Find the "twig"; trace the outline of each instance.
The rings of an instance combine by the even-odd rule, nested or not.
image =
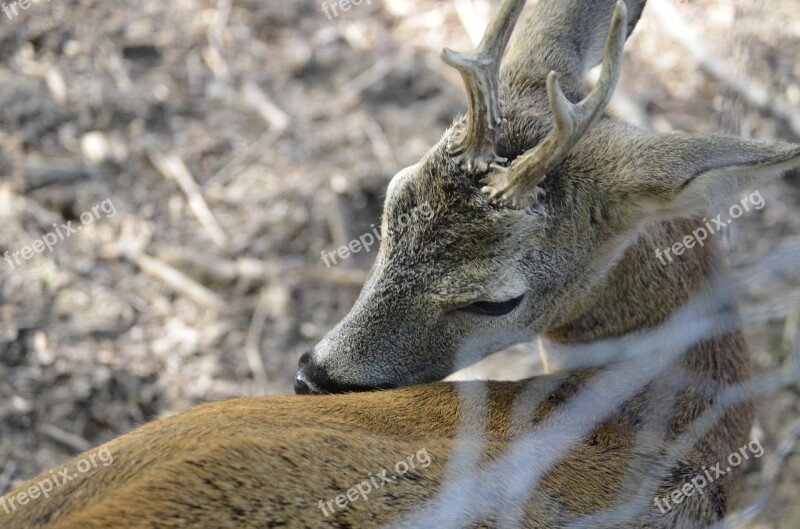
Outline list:
[[[349,210],[346,197],[335,189],[338,183],[333,177],[329,179],[330,190],[324,198],[327,224],[331,238],[335,247],[345,246],[351,238],[349,227],[348,214]]]
[[[223,32],[228,22],[232,5],[231,0],[219,0],[212,22],[209,26],[207,33],[208,47],[203,50],[202,56],[217,81],[228,84],[231,78],[230,70],[222,55],[222,45]]]
[[[366,114],[364,121],[364,129],[370,141],[375,156],[381,165],[383,171],[388,172],[398,169],[399,163],[394,151],[389,143],[383,130],[377,120],[371,114]]]
[[[785,120],[796,135],[800,136],[800,111],[794,108],[787,102],[771,92],[768,88],[756,80],[737,74],[722,61],[711,53],[706,45],[680,15],[668,0],[655,0],[650,3],[650,9],[655,9],[662,26],[682,45],[692,54],[706,72],[741,95],[748,103],[780,119]]]
[[[94,445],[82,437],[64,430],[52,424],[43,424],[38,429],[41,433],[64,446],[76,452],[83,452],[89,449]]]
[[[299,281],[303,282],[320,283],[329,283],[338,284],[346,286],[361,287],[366,281],[369,271],[360,269],[332,269],[321,270],[320,267],[303,266],[287,270],[287,272]]]
[[[235,175],[233,170],[233,166],[238,164],[251,163],[254,158],[269,150],[273,143],[278,140],[282,133],[279,129],[271,128],[263,133],[254,141],[234,154],[208,181],[209,190],[208,194],[212,197],[219,194],[219,189],[228,183]]]
[[[227,312],[227,303],[215,293],[191,279],[178,270],[158,259],[143,253],[126,253],[127,257],[131,260],[143,271],[161,281],[171,288],[193,301],[210,309],[220,312]]]
[[[245,344],[245,352],[248,365],[257,385],[256,391],[260,393],[267,387],[268,379],[267,372],[261,354],[260,344],[263,332],[268,316],[268,306],[269,298],[266,291],[260,298],[252,317]]]
[[[204,198],[195,180],[183,161],[175,154],[164,155],[152,149],[147,152],[153,165],[168,179],[175,180],[183,192],[187,195],[191,209],[214,243],[223,248],[227,245],[228,238],[211,211]]]
[[[25,173],[24,192],[34,191],[54,184],[63,185],[72,183],[95,176],[98,173],[90,166],[72,161],[66,160],[31,160],[25,164],[24,173]]]
[[[358,104],[360,94],[367,89],[385,78],[392,70],[395,66],[391,60],[385,58],[380,60],[365,71],[354,78],[342,88],[338,106],[344,110],[349,109]]]
[[[45,75],[45,80],[48,87],[53,98],[59,105],[63,105],[67,102],[68,94],[67,86],[62,75],[57,66],[51,66]]]
[[[282,132],[288,128],[291,122],[291,118],[273,102],[259,86],[252,82],[246,82],[242,89],[242,95],[245,103],[252,108],[272,127]]]
[[[359,287],[363,285],[368,274],[367,269],[325,268],[321,265],[317,266],[307,265],[295,265],[277,261],[265,261],[249,258],[241,258],[234,260],[225,260],[186,248],[170,248],[158,253],[159,258],[171,266],[183,266],[195,268],[201,274],[205,274],[211,281],[228,282],[241,279],[256,280],[263,280],[277,277],[301,283],[328,283],[346,286]]]
[[[2,145],[2,154],[5,159],[6,170],[2,175],[7,178],[7,182],[11,182],[17,184],[23,188],[25,184],[24,172],[25,156],[21,141],[18,139],[16,134],[8,133],[0,130],[0,145]]]

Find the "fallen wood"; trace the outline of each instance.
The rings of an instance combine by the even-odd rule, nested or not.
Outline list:
[[[186,194],[191,209],[214,243],[223,248],[227,245],[228,238],[211,211],[194,178],[182,159],[173,154],[165,155],[154,150],[149,150],[148,155],[153,164],[165,178],[176,181],[182,191]]]
[[[127,255],[141,270],[159,280],[182,295],[203,306],[219,312],[227,312],[227,303],[219,296],[210,290],[161,260],[143,253]]]
[[[51,439],[75,452],[83,452],[89,450],[93,445],[92,443],[80,436],[64,430],[52,424],[43,424],[37,429],[42,433]]]

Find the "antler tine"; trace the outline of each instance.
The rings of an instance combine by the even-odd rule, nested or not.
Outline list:
[[[561,91],[556,72],[550,72],[547,79],[548,98],[555,122],[554,130],[539,145],[515,159],[507,169],[497,165],[491,165],[492,172],[480,182],[486,185],[481,190],[490,196],[490,201],[517,209],[524,209],[536,203],[543,192],[537,185],[566,158],[570,151],[580,140],[603,113],[613,94],[621,72],[623,49],[627,35],[627,9],[623,0],[618,0],[606,44],[605,53],[600,79],[589,95],[577,105],[572,104]]]
[[[498,127],[502,125],[503,121],[499,96],[499,70],[502,57],[521,11],[525,4],[525,0],[502,0],[500,7],[487,28],[476,53],[471,55],[459,53],[446,48],[442,50],[441,56],[444,62],[458,70],[463,78],[467,90],[468,100],[468,115],[466,123],[459,124],[447,144],[447,152],[458,161],[462,169],[469,173],[484,173],[488,171],[491,164],[505,160],[494,153],[494,145]]]

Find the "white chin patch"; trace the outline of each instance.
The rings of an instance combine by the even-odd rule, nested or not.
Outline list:
[[[456,354],[455,363],[457,368],[461,369],[470,366],[483,359],[487,356],[515,344],[531,340],[534,336],[534,333],[528,331],[513,329],[506,329],[492,332],[479,336],[475,336],[465,342],[459,349]]]

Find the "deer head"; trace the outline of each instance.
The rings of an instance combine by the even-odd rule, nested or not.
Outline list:
[[[800,163],[800,146],[727,137],[653,134],[610,119],[603,114],[619,78],[625,40],[641,14],[645,1],[599,0],[539,0],[500,68],[500,61],[525,0],[503,0],[474,56],[443,50],[443,60],[460,71],[467,89],[469,110],[418,163],[397,173],[388,187],[381,224],[382,243],[370,275],[353,309],[314,349],[303,356],[295,386],[298,393],[332,392],[407,385],[437,380],[500,349],[532,337],[571,328],[570,337],[579,341],[629,332],[655,322],[642,306],[657,305],[665,293],[649,284],[679,288],[692,264],[665,271],[652,254],[653,246],[666,247],[682,236],[676,220],[699,214],[711,199],[742,191],[759,178],[778,174]],[[583,75],[602,61],[601,79],[587,97],[582,97]],[[433,212],[427,221],[407,223],[408,213],[424,204]]]

